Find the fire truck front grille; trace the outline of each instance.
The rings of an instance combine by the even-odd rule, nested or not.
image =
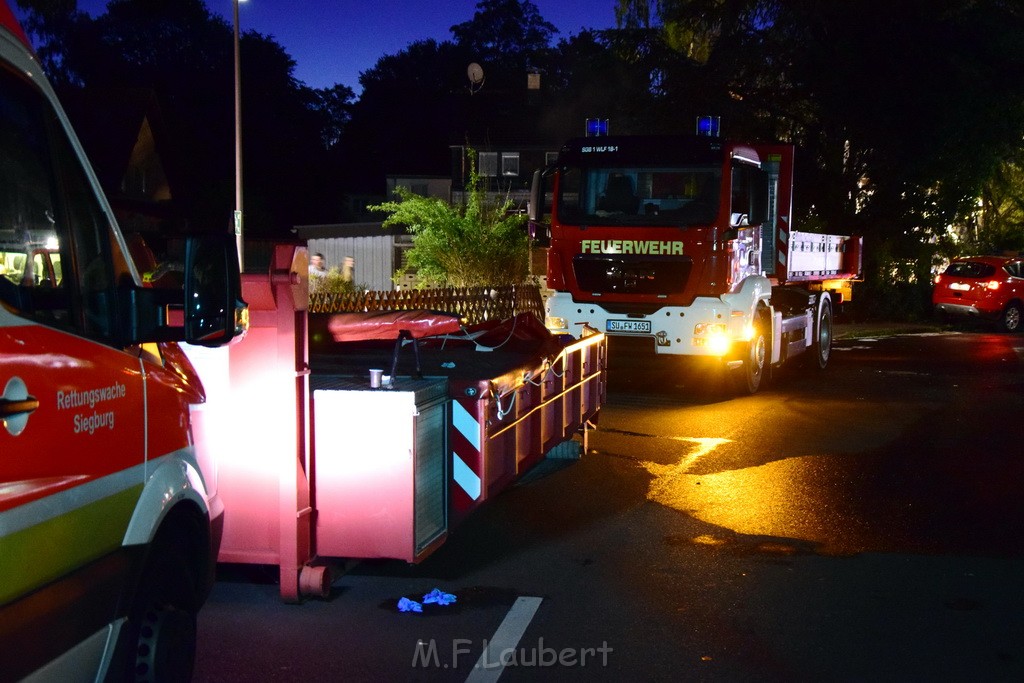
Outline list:
[[[692,259],[682,256],[645,256],[614,254],[577,254],[573,259],[573,268],[579,288],[584,292],[668,295],[681,293],[685,288],[692,266]]]

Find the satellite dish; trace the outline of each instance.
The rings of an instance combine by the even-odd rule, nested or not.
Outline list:
[[[467,70],[467,75],[470,82],[470,92],[472,93],[479,90],[482,86],[484,81],[484,73],[482,68],[478,63],[474,62],[468,65]]]

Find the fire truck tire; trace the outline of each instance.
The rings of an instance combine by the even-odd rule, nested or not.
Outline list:
[[[130,672],[125,680],[138,681],[187,681],[191,679],[196,648],[197,627],[196,622],[199,600],[198,591],[188,555],[189,543],[180,529],[167,529],[162,531],[152,545],[127,624],[128,634]]]
[[[822,370],[826,368],[830,358],[832,345],[833,325],[832,307],[830,299],[824,297],[820,302],[814,327],[814,339],[812,345],[807,354],[807,363],[810,368]]]
[[[769,327],[767,314],[762,310],[756,316],[753,328],[753,334],[744,352],[742,366],[731,373],[731,380],[736,391],[741,394],[755,394],[767,380],[770,372],[770,353],[767,332]]]

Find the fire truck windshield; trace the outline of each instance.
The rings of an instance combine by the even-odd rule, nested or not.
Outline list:
[[[561,169],[557,205],[557,218],[563,225],[609,225],[659,226],[706,225],[715,221],[718,212],[722,177],[721,169],[715,165],[670,168],[638,167],[612,167],[592,168],[566,167]]]

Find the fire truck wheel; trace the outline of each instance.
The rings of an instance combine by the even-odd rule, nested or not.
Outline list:
[[[196,648],[197,589],[187,558],[187,543],[178,531],[160,535],[151,549],[128,622],[132,672],[127,680],[140,681],[187,681],[191,678]]]
[[[830,358],[832,344],[833,324],[831,300],[824,298],[818,309],[818,317],[814,329],[814,341],[807,354],[810,368],[825,369]]]
[[[768,377],[770,357],[766,331],[768,327],[765,313],[758,313],[753,326],[754,332],[744,353],[742,367],[734,371],[731,378],[737,393],[755,394]]]

